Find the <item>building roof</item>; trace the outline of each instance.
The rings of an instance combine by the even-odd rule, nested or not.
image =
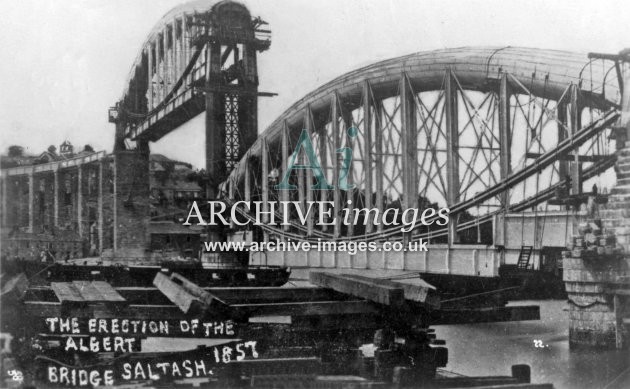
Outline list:
[[[155,162],[178,162],[176,161],[171,159],[161,154],[155,153],[151,153],[149,157],[150,161]]]
[[[3,168],[8,168],[20,166],[27,166],[68,160],[74,158],[86,156],[96,153],[96,151],[92,150],[90,151],[85,149],[78,152],[61,152],[62,147],[72,147],[69,141],[66,140],[59,146],[60,152],[52,152],[49,150],[45,150],[37,155],[23,153],[22,155],[13,157],[6,155],[0,155],[0,166]]]
[[[149,225],[149,234],[160,234],[165,235],[167,234],[200,235],[203,227],[194,225],[188,226],[183,226],[182,224],[171,222],[150,222]]]
[[[189,163],[172,159],[169,158],[161,154],[150,154],[149,158],[150,162],[153,162],[159,164],[172,164],[176,166],[176,167],[180,167],[183,166],[189,169],[192,169],[192,165]]]

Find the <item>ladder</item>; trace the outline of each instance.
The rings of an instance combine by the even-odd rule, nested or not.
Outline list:
[[[519,269],[523,269],[523,270],[528,268],[531,256],[533,250],[533,246],[521,246],[521,248],[517,264],[517,268]]]

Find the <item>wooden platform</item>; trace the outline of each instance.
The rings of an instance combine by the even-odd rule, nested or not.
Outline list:
[[[492,309],[442,312],[439,308],[435,288],[425,283],[414,285],[356,275],[344,275],[316,273],[312,279],[323,286],[294,288],[281,287],[202,288],[182,275],[159,273],[153,278],[154,287],[114,287],[103,281],[54,282],[48,287],[30,287],[20,304],[23,320],[35,323],[30,329],[48,348],[43,355],[55,355],[50,342],[59,342],[60,336],[48,332],[42,318],[55,317],[74,317],[81,327],[94,318],[108,320],[159,321],[171,330],[137,336],[221,339],[235,347],[239,341],[255,344],[260,355],[213,367],[216,387],[244,378],[248,382],[273,382],[298,383],[302,373],[324,378],[327,387],[346,387],[349,382],[370,384],[385,383],[403,386],[428,380],[439,387],[448,387],[448,383],[432,376],[437,368],[446,366],[448,351],[429,326],[436,323],[518,320],[538,319],[538,307],[496,307]],[[137,349],[126,357],[129,363],[155,366],[158,361],[182,364],[184,360],[215,359],[219,349],[209,346],[182,351],[145,353]],[[501,387],[533,388],[527,379],[515,377],[480,377],[467,381],[460,379],[453,384],[506,385]],[[220,326],[230,324],[231,332],[204,336],[180,329],[181,321],[193,323],[193,320]],[[358,346],[378,343],[374,356],[365,356]],[[322,382],[308,378],[302,385],[306,388],[312,382],[317,388]],[[404,339],[404,343],[395,343],[395,339]],[[407,356],[413,356],[414,364]]]
[[[55,282],[51,283],[51,288],[54,292],[57,298],[62,304],[66,303],[97,303],[120,304],[127,304],[126,300],[109,284],[103,281],[74,281],[70,282]]]

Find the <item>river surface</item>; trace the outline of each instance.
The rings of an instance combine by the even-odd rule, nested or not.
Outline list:
[[[510,375],[510,366],[514,364],[530,364],[533,383],[553,383],[556,389],[630,389],[630,350],[618,351],[605,351],[569,350],[568,333],[568,307],[565,300],[545,300],[543,301],[521,301],[513,305],[540,305],[541,320],[532,321],[435,326],[438,339],[444,339],[449,350],[449,361],[446,369],[461,374],[474,376],[493,375]]]

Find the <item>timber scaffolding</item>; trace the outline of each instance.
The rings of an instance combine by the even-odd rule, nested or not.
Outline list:
[[[455,303],[441,303],[433,287],[425,283],[415,285],[354,275],[311,272],[310,281],[317,287],[274,287],[202,288],[178,274],[157,273],[153,287],[113,287],[104,281],[78,281],[53,283],[48,287],[30,287],[23,274],[5,283],[3,290],[2,318],[11,318],[7,324],[21,327],[10,329],[13,337],[28,340],[14,347],[15,360],[26,359],[35,366],[28,370],[41,380],[49,366],[81,367],[98,366],[101,371],[109,366],[117,372],[124,371],[124,363],[143,369],[156,361],[178,363],[188,359],[212,361],[212,372],[201,377],[201,387],[265,387],[284,388],[307,387],[345,388],[352,387],[418,387],[441,388],[470,387],[517,388],[552,388],[551,384],[531,384],[529,365],[514,365],[510,376],[466,377],[443,370],[448,360],[448,351],[443,340],[438,340],[430,325],[492,321],[539,320],[539,306],[458,308]],[[165,333],[161,331],[134,334],[137,341],[132,352],[103,352],[95,354],[64,352],[62,347],[68,335],[50,333],[45,318],[76,318],[82,327],[91,319],[104,320],[153,321],[171,329]],[[214,338],[222,338],[219,344],[239,341],[255,345],[256,351],[244,358],[231,357],[230,363],[221,363],[216,346],[199,346],[189,351],[151,352],[142,341],[148,337],[199,338],[204,336],[181,330],[181,321],[192,323],[194,319],[224,327]],[[165,375],[152,381],[123,379],[123,373],[115,376],[115,386],[136,387],[172,387],[191,384]],[[39,346],[39,355],[33,355],[32,343]],[[31,350],[25,355],[18,355],[25,345]],[[100,338],[111,334],[89,333]],[[43,381],[33,381],[40,388]]]

